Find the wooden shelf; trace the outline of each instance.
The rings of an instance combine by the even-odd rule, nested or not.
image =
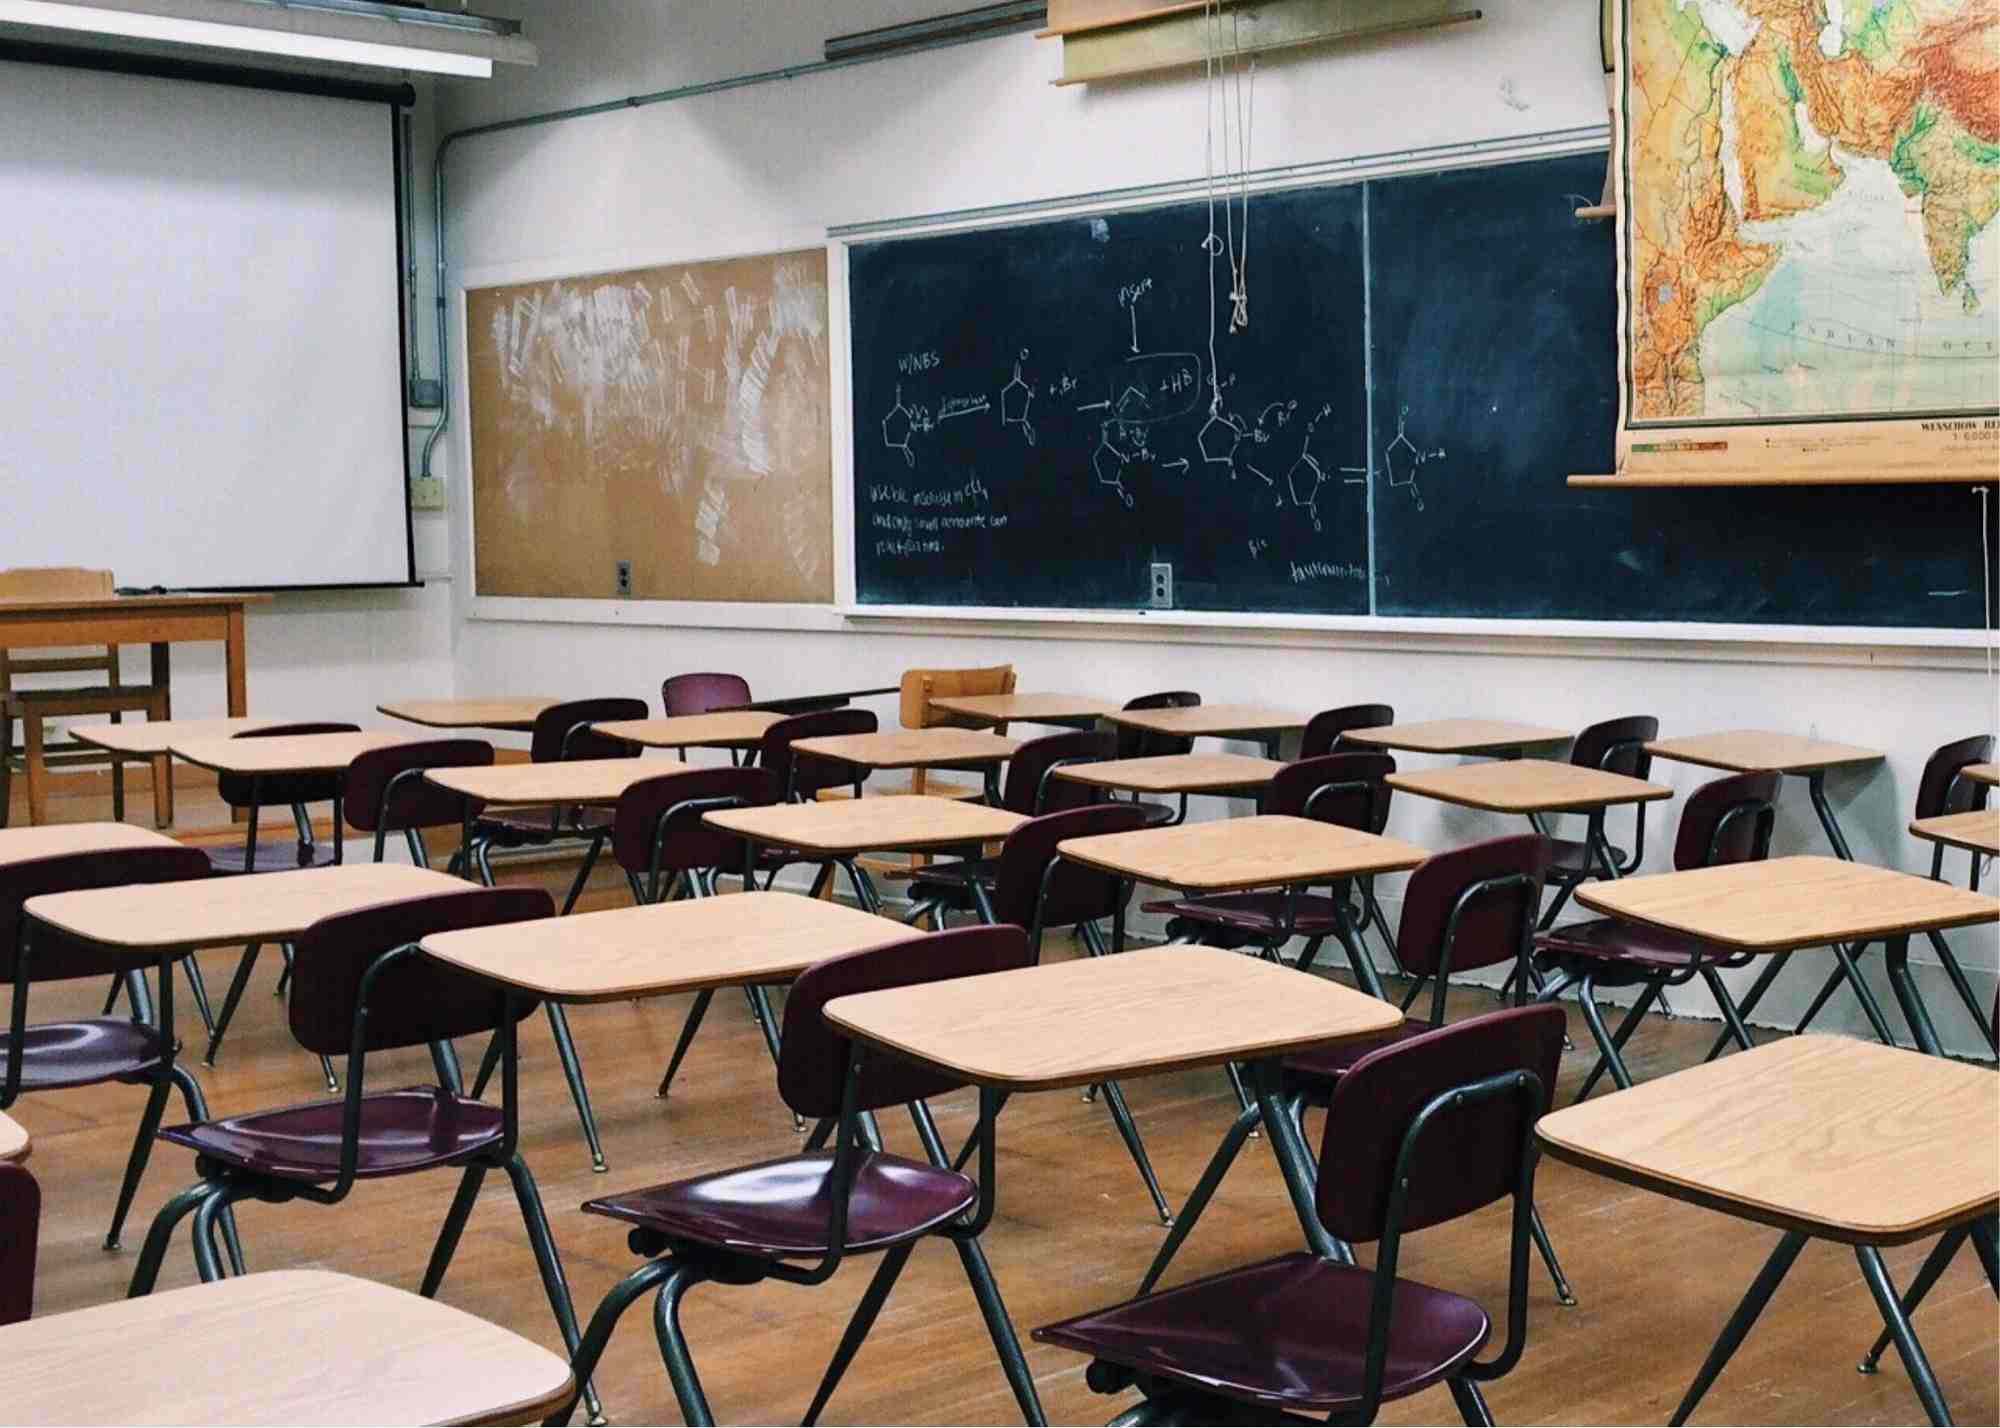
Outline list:
[[[1821,471],[1796,473],[1739,471],[1706,472],[1652,472],[1617,475],[1569,475],[1567,485],[1579,488],[1626,488],[1887,485],[1946,484],[1972,485],[1995,484],[2000,475],[1919,471],[1861,472]]]
[[[1614,219],[1617,214],[1616,204],[1597,204],[1575,209],[1574,216],[1579,220],[1591,220]]]

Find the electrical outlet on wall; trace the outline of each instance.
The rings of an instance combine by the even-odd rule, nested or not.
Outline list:
[[[1150,607],[1157,609],[1173,609],[1173,568],[1170,563],[1156,562],[1151,564],[1150,593]]]
[[[633,594],[632,579],[632,562],[628,560],[616,561],[616,594],[620,597],[629,597]]]

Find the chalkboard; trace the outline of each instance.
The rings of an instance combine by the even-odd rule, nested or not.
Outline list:
[[[1615,257],[1611,227],[1572,216],[1602,186],[1602,153],[1254,195],[1248,207],[1248,327],[1230,331],[1231,243],[1244,235],[1204,202],[853,246],[848,259],[853,342],[855,572],[860,603],[1097,609],[1145,607],[1154,562],[1172,565],[1174,606],[1198,610],[1955,627],[1983,626],[1986,579],[1977,488],[1910,486],[1607,491],[1569,489],[1567,474],[1611,470],[1615,410]]]

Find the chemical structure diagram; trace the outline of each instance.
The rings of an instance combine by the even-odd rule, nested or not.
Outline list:
[[[1410,407],[1403,405],[1399,411],[1396,435],[1384,450],[1384,461],[1391,489],[1407,489],[1418,512],[1425,510],[1425,501],[1416,480],[1426,463],[1444,458],[1447,453],[1442,447],[1430,450],[1421,449],[1405,432]]]
[[[1321,422],[1333,415],[1332,404],[1321,405],[1305,424],[1299,454],[1287,472],[1286,483],[1292,504],[1309,512],[1315,533],[1324,529],[1317,503],[1321,487],[1332,479],[1312,452],[1313,437]],[[1340,478],[1346,484],[1359,484],[1366,481],[1366,468],[1340,467]],[[1296,402],[1287,404],[1286,414],[1287,420],[1296,409]]]
[[[1028,356],[1028,350],[1023,348],[1014,363],[1011,380],[999,390],[1002,427],[1018,427],[1029,446],[1034,446],[1037,440],[1035,429],[1028,417],[1035,393],[1032,385],[1023,379],[1021,364]]]
[[[914,435],[931,431],[935,424],[927,408],[906,406],[903,400],[900,382],[896,388],[896,404],[882,420],[884,445],[889,449],[900,451],[908,467],[915,467],[915,457],[911,442]]]

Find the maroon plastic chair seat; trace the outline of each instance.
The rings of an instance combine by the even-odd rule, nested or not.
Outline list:
[[[832,1165],[831,1152],[795,1156],[590,1201],[582,1209],[656,1231],[671,1242],[706,1245],[767,1259],[821,1257],[829,1251],[827,1181]],[[864,1152],[856,1162],[845,1248],[849,1253],[879,1250],[926,1235],[969,1209],[977,1198],[977,1186],[966,1176],[892,1154]]]
[[[163,1061],[161,1039],[153,1026],[115,1018],[43,1023],[27,1026],[22,1041],[22,1090],[31,1091],[79,1087],[113,1080],[150,1078]],[[0,1032],[0,1059],[12,1039]]]
[[[1038,1329],[1033,1338],[1228,1397],[1295,1412],[1327,1413],[1360,1403],[1375,1273],[1301,1252],[1207,1278]],[[1382,1397],[1402,1397],[1450,1377],[1477,1353],[1491,1335],[1490,1319],[1476,1301],[1400,1277],[1396,1284]]]
[[[1261,891],[1149,902],[1143,905],[1143,911],[1175,917],[1186,917],[1260,938],[1277,936],[1284,927],[1287,896],[1284,891]],[[1338,926],[1334,900],[1322,894],[1301,894],[1292,899],[1292,930],[1296,935],[1308,937],[1332,935]]]
[[[1702,967],[1733,967],[1747,964],[1754,955],[1671,931],[1609,917],[1561,927],[1537,936],[1537,949],[1548,962],[1560,962],[1569,958],[1586,958],[1598,966],[1596,980],[1601,984],[1611,983],[1616,974],[1614,968],[1603,964],[1628,964],[1637,977],[1649,979],[1679,971],[1692,972]]]
[[[333,866],[336,860],[336,849],[330,844],[301,845],[294,839],[258,840],[253,864],[250,859],[249,850],[244,844],[209,845],[201,849],[213,870],[218,874],[241,875],[253,866],[256,873]]]
[[[562,822],[557,823],[558,811],[554,805],[528,805],[483,811],[477,817],[478,832],[502,843],[512,836],[527,839],[547,839],[553,836],[591,836],[610,833],[615,815],[610,809],[564,805]]]
[[[499,1143],[503,1133],[502,1109],[432,1086],[368,1094],[362,1098],[357,1178],[378,1178],[447,1165]],[[343,1101],[323,1101],[162,1129],[160,1139],[189,1149],[216,1162],[271,1176],[316,1183],[336,1180],[340,1167]]]

